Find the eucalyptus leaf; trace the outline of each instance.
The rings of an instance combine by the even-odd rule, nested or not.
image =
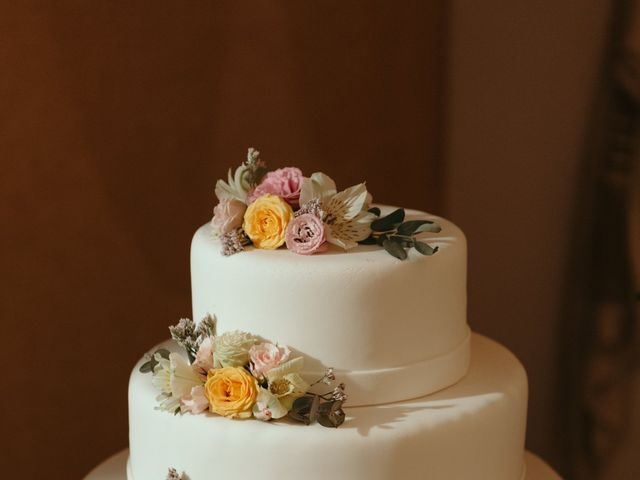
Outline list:
[[[438,247],[432,247],[426,243],[418,241],[415,241],[414,246],[415,249],[420,253],[427,256],[432,255],[438,251]]]
[[[386,216],[373,221],[371,224],[371,228],[373,231],[382,232],[388,231],[396,229],[398,225],[402,223],[405,217],[405,210],[401,208],[394,211]]]
[[[403,240],[397,237],[389,237],[383,241],[383,246],[388,253],[397,258],[404,261],[407,257],[407,253],[403,245]]]
[[[388,239],[388,236],[386,235],[382,235],[378,237],[377,236],[376,242],[379,246],[383,246],[384,241]]]
[[[358,242],[359,244],[364,245],[374,245],[377,243],[377,239],[375,237],[371,236],[370,236],[365,239],[361,241]]]
[[[324,403],[320,405],[318,415],[318,423],[326,427],[332,428],[336,428],[344,422],[345,418],[345,414],[342,408],[343,401],[337,400],[332,400]]]
[[[437,233],[441,231],[441,228],[439,224],[435,223],[431,223],[422,225],[416,229],[414,233],[421,233],[426,232]]]
[[[142,373],[149,373],[153,372],[154,365],[158,363],[153,359],[142,364],[139,370]]]
[[[299,398],[294,401],[291,410],[288,415],[291,418],[297,421],[304,423],[308,426],[311,422],[310,413],[316,396],[308,395],[308,394]]]
[[[314,395],[309,414],[309,419],[310,423],[314,423],[317,420],[318,416],[318,411],[320,403],[320,397],[316,395]]]
[[[160,349],[159,349],[154,353],[160,354],[161,357],[165,359],[169,359],[170,351],[166,349],[162,348]]]
[[[381,214],[381,212],[380,208],[376,207],[373,207],[369,209],[368,212],[373,214],[377,216],[378,218]]]
[[[168,359],[170,354],[169,350],[163,348],[155,351],[154,353],[148,361],[142,364],[139,370],[142,373],[152,373],[155,367],[158,363],[155,358],[155,354],[159,354],[163,359]]]
[[[409,236],[417,233],[419,228],[431,228],[432,225],[434,225],[434,222],[427,220],[410,220],[402,223],[398,228],[398,234],[403,235]],[[433,230],[425,230],[419,231],[431,231]],[[439,227],[436,226],[439,232]]]

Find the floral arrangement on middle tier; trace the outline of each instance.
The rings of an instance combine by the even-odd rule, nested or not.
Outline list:
[[[415,237],[420,233],[440,231],[440,225],[430,220],[405,220],[405,209],[398,209],[381,218],[381,209],[372,206],[372,198],[364,182],[338,192],[335,181],[320,171],[306,178],[298,167],[288,167],[268,171],[257,150],[249,148],[246,161],[233,172],[229,170],[227,182],[221,179],[217,181],[215,191],[218,200],[211,223],[214,234],[221,239],[223,255],[228,256],[242,251],[248,244],[260,249],[277,249],[284,245],[291,251],[298,254],[309,255],[325,251],[330,243],[347,251],[361,244],[379,245],[396,258],[403,260],[407,258],[407,249],[413,248],[423,255],[433,255],[438,249]]]
[[[172,412],[198,414],[208,412],[229,418],[243,419],[252,417],[265,421],[288,417],[308,425],[316,421],[325,427],[337,427],[345,421],[345,414],[342,407],[347,398],[344,383],[325,393],[313,393],[309,390],[316,385],[330,385],[336,380],[332,367],[326,370],[323,377],[311,384],[307,383],[300,374],[304,360],[301,356],[293,357],[289,348],[268,342],[246,332],[233,331],[218,335],[216,318],[208,315],[197,326],[191,319],[181,319],[177,325],[169,327],[172,337],[186,352],[188,360],[182,355],[162,348],[147,356],[147,360],[140,368],[141,373],[152,373],[152,383],[160,393],[157,397],[158,409]]]

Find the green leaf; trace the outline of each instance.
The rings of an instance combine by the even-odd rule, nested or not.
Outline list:
[[[401,224],[398,228],[398,234],[403,235],[409,236],[419,232],[430,231],[440,231],[440,227],[432,221],[428,220],[410,220]]]
[[[295,400],[293,404],[292,408],[288,415],[291,418],[297,421],[299,421],[308,425],[311,423],[310,415],[311,409],[315,400],[314,396],[307,394]]]
[[[156,350],[149,360],[141,365],[139,369],[140,373],[152,373],[155,367],[158,363],[154,357],[155,353],[160,354],[161,358],[168,359],[170,354],[169,350],[163,348]]]
[[[395,237],[390,237],[383,241],[383,246],[388,253],[397,258],[404,261],[407,257],[407,253],[403,245],[403,240],[399,238]]]
[[[318,416],[318,411],[320,403],[320,397],[316,395],[313,396],[313,401],[311,405],[309,415],[309,419],[310,423],[314,423],[317,420]]]
[[[377,216],[378,218],[381,214],[381,212],[380,208],[376,207],[373,207],[369,209],[368,212],[373,214]]]
[[[371,236],[370,236],[365,239],[361,241],[358,242],[359,244],[364,245],[374,245],[377,243],[377,239],[375,237]]]
[[[153,372],[153,369],[156,363],[157,363],[154,358],[142,364],[139,370],[142,373],[149,373]]]
[[[396,229],[400,223],[404,220],[405,214],[404,209],[397,209],[388,215],[373,221],[371,224],[371,228],[373,231],[382,232]]]
[[[438,251],[438,247],[432,247],[426,243],[418,241],[415,241],[414,248],[420,253],[427,256],[432,255]]]
[[[159,349],[154,353],[160,354],[161,357],[165,359],[169,359],[170,351],[166,349],[162,348],[160,349]]]
[[[345,413],[342,408],[343,401],[337,400],[325,402],[320,405],[318,413],[318,422],[323,426],[331,428],[336,428],[344,422],[345,418]]]
[[[426,232],[437,233],[441,231],[441,226],[436,223],[431,222],[433,223],[427,224],[425,224],[417,228],[414,233],[416,233],[414,234]]]

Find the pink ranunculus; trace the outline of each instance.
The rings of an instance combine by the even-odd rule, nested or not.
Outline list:
[[[191,390],[190,394],[183,395],[180,400],[180,409],[182,413],[188,412],[194,414],[198,414],[207,410],[209,406],[209,402],[205,394],[204,386],[194,386]]]
[[[284,346],[282,347],[266,342],[265,343],[257,344],[250,348],[249,353],[251,364],[251,372],[255,377],[260,378],[270,370],[278,366],[289,359],[290,353],[289,347]]]
[[[192,365],[194,371],[200,375],[202,375],[206,378],[208,371],[214,367],[213,349],[213,341],[211,337],[207,337],[202,342],[199,347],[195,360]]]
[[[212,221],[212,225],[218,234],[223,235],[228,233],[242,226],[244,215],[247,208],[247,205],[240,201],[232,199],[222,199],[214,209],[214,215]]]
[[[248,203],[251,203],[264,194],[273,194],[281,197],[294,208],[299,208],[299,200],[303,177],[301,170],[295,167],[287,167],[268,172],[264,177],[261,182],[249,195]]]
[[[308,255],[326,250],[326,231],[322,220],[313,214],[307,213],[294,218],[289,224],[285,233],[285,240],[287,248],[292,251],[299,254]]]

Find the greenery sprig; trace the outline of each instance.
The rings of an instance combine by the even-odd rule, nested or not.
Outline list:
[[[373,207],[368,211],[379,217],[371,223],[372,234],[366,239],[358,243],[365,245],[380,245],[391,255],[401,260],[405,260],[408,257],[407,250],[413,248],[423,255],[432,255],[438,251],[438,247],[433,247],[425,242],[421,241],[416,238],[417,234],[428,232],[437,233],[441,231],[441,227],[437,223],[430,220],[411,220],[405,221],[405,210],[401,208],[394,211],[384,217],[380,217],[382,211],[377,207]]]

